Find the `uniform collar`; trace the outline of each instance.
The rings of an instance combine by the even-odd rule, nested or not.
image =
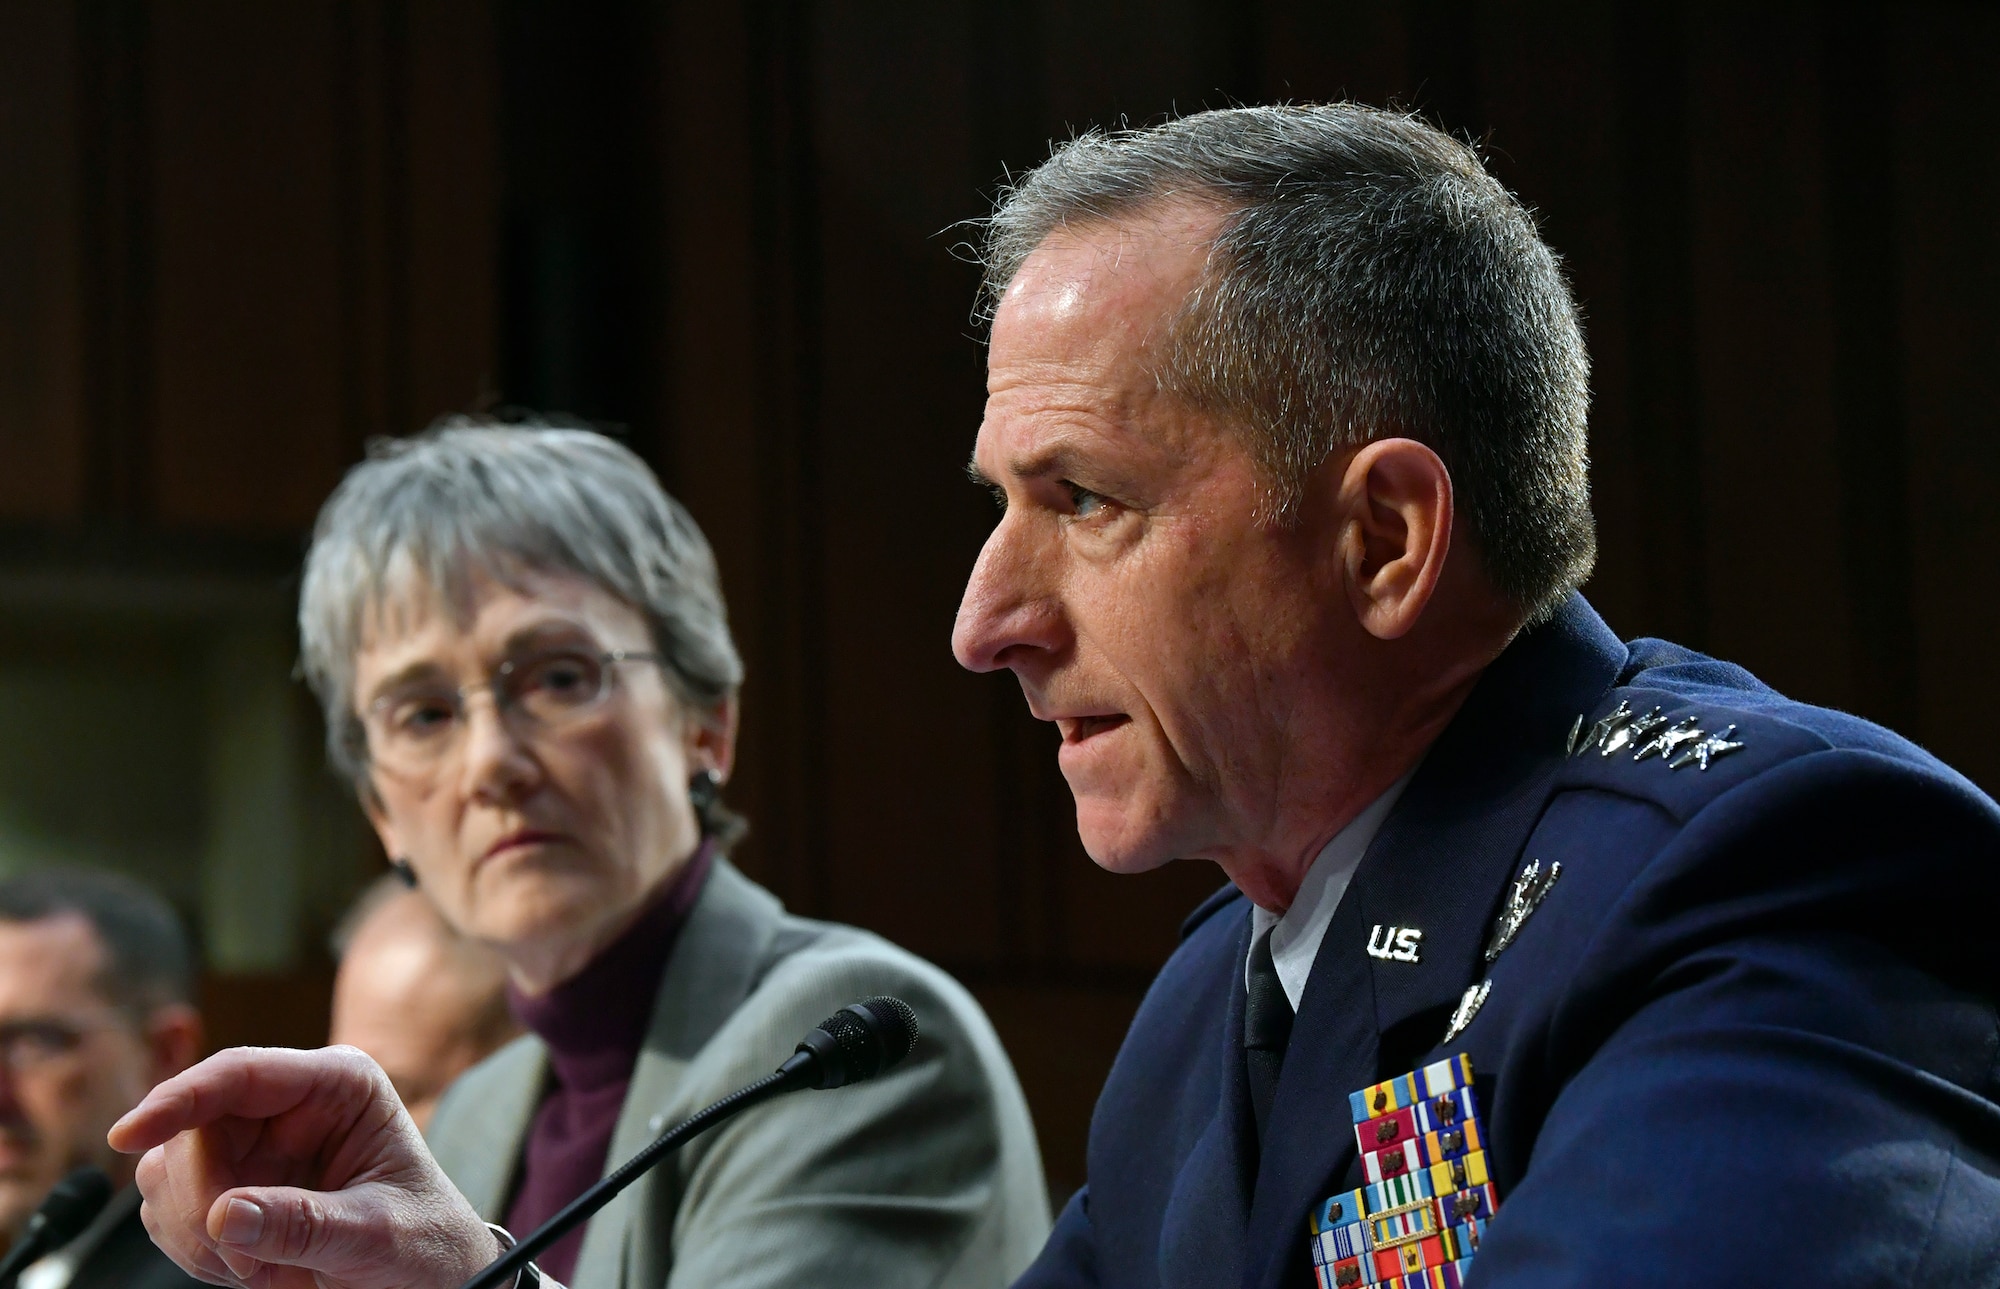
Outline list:
[[[1276,971],[1291,1007],[1296,1012],[1329,923],[1369,845],[1416,771],[1412,770],[1383,793],[1335,835],[1312,861],[1292,903],[1282,916],[1253,905],[1251,943],[1268,931],[1271,935],[1271,951]]]

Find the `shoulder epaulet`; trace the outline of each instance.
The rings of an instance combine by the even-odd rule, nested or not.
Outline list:
[[[1612,689],[1592,711],[1577,714],[1564,747],[1566,762],[1560,781],[1568,787],[1592,787],[1653,800],[1684,819],[1727,789],[1778,764],[1831,746],[1820,734],[1751,705],[1717,701],[1642,685]]]
[[[1221,888],[1209,896],[1189,914],[1180,926],[1180,939],[1185,940],[1219,911],[1237,900],[1245,898],[1235,884],[1225,883]]]

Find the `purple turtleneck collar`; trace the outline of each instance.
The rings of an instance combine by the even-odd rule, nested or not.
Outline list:
[[[705,885],[716,855],[712,841],[704,841],[680,872],[649,903],[632,926],[596,956],[577,975],[539,996],[527,996],[510,985],[507,998],[517,1019],[541,1038],[547,1049],[551,1078],[529,1132],[506,1225],[519,1237],[528,1234],[602,1177],[611,1140],[648,1027],[661,979],[679,931]],[[537,1256],[537,1266],[558,1280],[570,1281],[583,1241],[581,1226]]]

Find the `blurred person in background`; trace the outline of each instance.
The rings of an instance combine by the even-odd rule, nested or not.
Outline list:
[[[0,881],[0,1229],[16,1240],[50,1189],[74,1168],[103,1167],[118,1189],[106,1210],[72,1242],[31,1266],[19,1278],[20,1289],[174,1289],[195,1284],[149,1241],[140,1219],[138,1190],[131,1186],[134,1161],[108,1148],[106,1130],[160,1081],[188,1067],[200,1054],[203,1024],[192,1003],[193,959],[180,921],[163,900],[139,885],[110,875],[78,870],[45,870]]]
[[[147,1225],[183,1265],[217,1283],[270,1283],[274,1264],[313,1266],[327,1285],[458,1284],[501,1250],[481,1218],[525,1236],[674,1122],[771,1072],[807,1031],[845,1004],[884,993],[909,1002],[923,1036],[904,1063],[869,1083],[764,1103],[677,1152],[537,1262],[576,1289],[1003,1286],[1030,1261],[1049,1229],[1045,1182],[1024,1095],[988,1020],[966,990],[933,966],[863,930],[796,918],[725,858],[743,826],[718,797],[734,759],[741,663],[729,631],[715,562],[701,531],[632,452],[590,431],[457,422],[410,440],[377,443],[325,504],[307,560],[299,612],[304,670],[324,704],[333,760],[350,775],[384,847],[458,932],[495,949],[506,963],[511,1004],[530,1032],[460,1078],[437,1107],[427,1156],[406,1120],[383,1112],[383,1076],[349,1051],[225,1053],[202,1071],[255,1068],[254,1085],[291,1101],[283,1139],[378,1129],[420,1161],[421,1195],[371,1163],[342,1194],[298,1204],[295,1186],[360,1154],[251,1155],[217,1168],[211,1152],[189,1190],[148,1200]],[[207,1207],[234,1182],[278,1188],[229,1200],[225,1224],[209,1230]]]
[[[420,1131],[427,1129],[440,1097],[456,1078],[521,1032],[507,1003],[505,963],[492,949],[461,936],[444,922],[428,898],[392,873],[369,887],[337,929],[332,942],[337,960],[329,1043],[356,1046],[382,1066]]]

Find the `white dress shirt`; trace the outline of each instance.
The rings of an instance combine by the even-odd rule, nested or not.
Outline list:
[[[1282,916],[1253,905],[1252,945],[1267,931],[1270,935],[1274,966],[1288,1001],[1296,1012],[1314,962],[1333,915],[1369,845],[1415,772],[1414,768],[1385,791],[1330,840],[1312,862],[1293,901]],[[1248,980],[1248,957],[1244,969]]]

